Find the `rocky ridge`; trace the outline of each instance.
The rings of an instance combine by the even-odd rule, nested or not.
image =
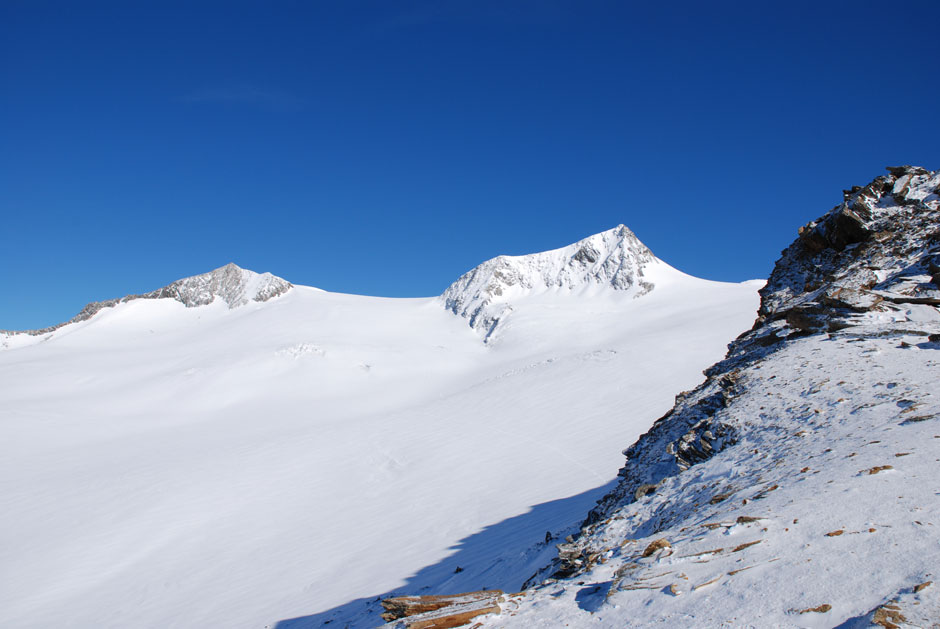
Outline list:
[[[188,308],[198,307],[210,304],[217,298],[225,302],[229,308],[236,308],[251,302],[265,302],[290,290],[294,285],[269,273],[260,274],[238,267],[233,262],[209,272],[181,279],[154,291],[109,300],[92,302],[88,304],[73,318],[57,325],[41,329],[20,331],[0,331],[0,333],[9,335],[22,334],[37,336],[53,332],[66,325],[88,320],[101,310],[138,299],[174,299]]]
[[[619,474],[625,481],[588,515],[587,526],[607,516],[610,510],[634,497],[641,484],[654,484],[666,476],[684,471],[698,460],[708,459],[734,440],[729,429],[713,418],[733,398],[739,370],[754,362],[767,359],[787,341],[811,335],[852,329],[855,335],[899,336],[906,333],[927,337],[940,332],[940,317],[932,306],[940,305],[940,173],[909,166],[888,168],[890,175],[879,177],[866,186],[844,191],[844,202],[820,218],[800,228],[798,237],[781,255],[765,287],[760,290],[761,304],[754,326],[731,344],[726,359],[705,371],[707,380],[693,392],[677,396],[676,406],[625,453],[629,461]],[[665,436],[672,461],[650,460],[638,455]],[[679,425],[683,434],[674,442],[671,437]]]
[[[656,259],[648,248],[623,224],[615,228],[589,237],[560,249],[522,256],[499,256],[483,263],[465,274],[444,291],[441,298],[448,310],[469,320],[469,325],[489,339],[498,325],[512,310],[511,300],[524,294],[552,289],[573,289],[586,286],[608,286],[616,290],[632,291],[638,296],[653,290],[653,285],[644,279],[644,267]]]
[[[898,626],[938,617],[940,598],[930,584],[937,563],[936,536],[928,528],[940,524],[940,510],[927,483],[936,453],[940,398],[935,392],[940,364],[940,173],[903,165],[863,186],[844,191],[844,202],[800,229],[798,237],[783,253],[764,289],[755,326],[730,344],[727,358],[705,371],[706,381],[693,391],[678,395],[674,407],[628,450],[618,485],[591,510],[578,533],[558,546],[558,559],[525,583],[535,601],[561,609],[565,601],[596,616],[589,622],[617,623],[624,613],[633,622],[762,622],[778,626],[832,626],[844,621],[860,627],[892,614]],[[534,626],[541,612],[534,606],[516,611],[519,620],[499,619],[498,626]],[[701,591],[728,593],[731,607]],[[705,610],[699,596],[711,597]],[[593,587],[572,588],[572,581]]]
[[[621,226],[596,234],[560,249],[520,256],[499,256],[481,264],[456,280],[439,298],[447,310],[468,319],[471,326],[489,340],[502,320],[512,312],[512,298],[553,289],[571,290],[584,287],[603,286],[640,296],[652,290],[654,285],[644,278],[644,267],[657,260],[652,253],[626,226]],[[292,284],[269,273],[257,274],[230,263],[211,272],[182,279],[151,292],[89,303],[73,319],[47,328],[18,331],[0,330],[0,334],[37,336],[47,334],[69,324],[88,320],[103,309],[138,299],[174,299],[189,307],[205,306],[218,297],[234,309],[251,301],[264,302],[293,288]]]

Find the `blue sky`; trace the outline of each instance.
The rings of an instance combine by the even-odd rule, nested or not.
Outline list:
[[[868,182],[888,165],[909,163],[940,169],[940,2],[492,2],[485,0],[414,2],[55,2],[9,0],[0,4],[0,330],[46,326],[70,318],[88,301],[146,291],[229,262],[333,291],[390,296],[437,295],[460,274],[491,256],[545,251],[625,222],[663,260],[695,276],[735,281],[766,276],[799,227],[841,201],[841,189]]]

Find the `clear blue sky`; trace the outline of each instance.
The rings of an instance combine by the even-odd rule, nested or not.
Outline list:
[[[527,253],[557,247],[624,222],[660,257],[694,276],[733,281],[766,276],[799,227],[841,201],[841,188],[866,183],[888,166],[907,162],[940,169],[940,2],[647,2],[553,1],[131,2],[3,0],[0,11],[0,329],[41,327],[71,318],[86,302],[145,291],[230,262],[332,291],[391,296],[436,295],[463,272],[493,255]]]

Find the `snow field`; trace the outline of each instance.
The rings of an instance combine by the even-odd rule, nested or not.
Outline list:
[[[168,299],[125,302],[26,346],[0,351],[0,499],[6,510],[0,524],[0,624],[13,627],[265,627],[286,619],[340,614],[372,627],[376,616],[359,602],[405,586],[517,587],[546,559],[545,530],[569,528],[600,495],[621,465],[621,450],[671,405],[674,394],[701,381],[701,369],[722,356],[727,342],[750,324],[757,306],[756,283],[733,285],[696,280],[661,265],[658,288],[639,299],[610,290],[550,291],[516,299],[497,336],[487,346],[465,320],[445,311],[438,299],[386,299],[334,294],[298,286],[278,298],[230,310],[220,302],[193,309]],[[512,560],[501,551],[534,547]],[[459,574],[447,557],[463,560]]]

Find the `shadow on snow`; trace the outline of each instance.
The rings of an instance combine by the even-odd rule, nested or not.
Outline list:
[[[525,580],[556,557],[556,545],[567,535],[574,532],[589,510],[617,484],[615,479],[603,485],[570,497],[551,501],[534,506],[524,513],[489,526],[461,540],[450,549],[455,552],[434,565],[427,566],[409,578],[405,584],[391,591],[353,600],[344,604],[312,615],[282,620],[276,623],[273,629],[307,629],[317,627],[357,628],[375,627],[384,623],[379,615],[382,611],[380,601],[390,596],[448,594],[487,589],[517,591]],[[546,532],[551,532],[552,541],[546,541]]]

